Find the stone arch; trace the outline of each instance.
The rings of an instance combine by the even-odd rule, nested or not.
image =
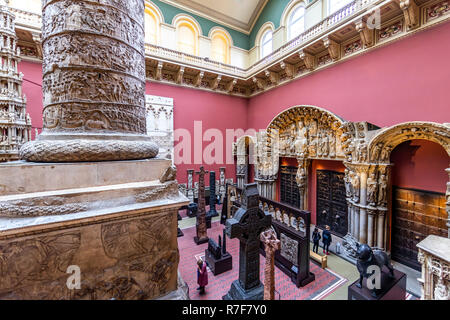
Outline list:
[[[236,173],[237,183],[238,187],[243,188],[244,184],[248,183],[248,177],[249,171],[248,173],[249,164],[253,164],[250,158],[253,155],[255,155],[256,142],[256,138],[252,136],[248,135],[244,135],[237,139],[234,147],[233,154],[237,157],[236,168]]]
[[[390,167],[390,157],[392,150],[400,144],[406,141],[415,140],[426,140],[434,142],[442,146],[449,156],[450,157],[450,124],[441,124],[433,122],[417,122],[408,122],[399,124],[380,130],[371,140],[368,147],[369,151],[369,156],[370,162],[379,167]],[[450,237],[450,176],[448,181],[446,187],[446,200],[447,226],[449,230],[449,239]],[[389,182],[390,170],[385,170],[387,177],[386,178]],[[445,171],[450,175],[450,167]]]
[[[277,115],[270,123],[267,128],[268,142],[273,147],[278,147],[278,151],[279,156],[287,156],[305,159],[310,158],[337,160],[345,160],[348,154],[350,154],[349,145],[351,139],[355,134],[355,126],[336,115],[320,107],[305,105],[300,105],[289,108]],[[278,146],[276,144],[278,138]]]
[[[432,122],[408,122],[395,125],[381,130],[377,135],[373,137],[369,145],[369,158],[372,162],[389,164],[390,153],[395,147],[403,142],[410,140],[421,139],[428,140],[440,144],[446,151],[450,157],[450,126]]]
[[[264,132],[257,133],[257,164],[255,168],[257,180],[261,185],[270,185],[263,188],[269,192],[263,196],[273,198],[275,194],[275,181],[277,177],[279,168],[279,157],[285,157],[296,158],[299,164],[299,168],[296,179],[301,193],[302,202],[301,207],[306,208],[307,186],[307,174],[311,159],[351,161],[352,150],[351,146],[357,130],[355,124],[344,120],[331,112],[319,107],[307,105],[298,105],[283,111],[273,118]]]

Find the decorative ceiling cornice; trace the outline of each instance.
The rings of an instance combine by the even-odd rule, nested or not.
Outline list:
[[[372,13],[373,7],[363,7],[347,15],[339,13],[329,17],[278,49],[268,56],[246,69],[224,64],[197,56],[190,55],[162,47],[146,44],[147,80],[177,86],[181,86],[223,94],[244,97],[252,97],[286,84],[290,82],[360,55],[434,26],[450,21],[450,9],[449,0],[420,0],[418,7],[402,6],[403,0],[375,0],[381,13],[381,24],[379,29],[371,29],[366,20]],[[28,28],[15,24],[23,59],[35,61],[42,60],[39,34],[35,31],[33,37]],[[19,22],[26,26],[27,24],[36,25],[38,17],[30,17],[22,11],[15,11]],[[410,23],[416,20],[420,23]]]
[[[190,0],[160,0],[160,1],[170,5],[197,15],[220,24],[245,34],[248,35],[251,33],[252,29],[260,15],[265,6],[269,0],[259,0],[257,5],[254,10],[248,23],[244,23],[230,16],[227,16],[215,10],[208,8]]]

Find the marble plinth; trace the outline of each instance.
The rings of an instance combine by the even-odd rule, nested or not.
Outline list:
[[[0,299],[154,299],[160,297],[181,297],[177,275],[179,256],[177,242],[177,210],[188,203],[188,199],[179,192],[176,180],[161,182],[159,177],[166,176],[171,164],[171,160],[151,159],[135,161],[51,164],[17,162],[0,165],[0,175],[4,178],[0,187],[0,249],[1,255]],[[73,275],[73,267],[80,269],[80,290],[66,285]]]

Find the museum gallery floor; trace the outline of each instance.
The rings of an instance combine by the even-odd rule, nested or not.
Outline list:
[[[233,257],[233,268],[232,270],[216,276],[209,272],[209,285],[207,286],[205,295],[199,295],[196,289],[198,287],[197,283],[196,262],[198,258],[204,259],[204,252],[208,245],[207,243],[197,246],[193,244],[193,238],[195,234],[195,227],[190,227],[182,230],[185,236],[178,238],[178,242],[180,253],[180,260],[179,269],[184,280],[188,284],[190,298],[194,300],[220,300],[222,296],[226,294],[229,289],[231,282],[238,278],[239,252],[239,240],[235,239],[227,239],[227,250]],[[284,272],[283,274],[277,267],[275,273],[275,281],[276,299],[287,300],[303,300],[322,299],[347,282],[346,279],[329,270],[323,270],[315,264],[311,262],[311,270],[316,276],[317,280],[302,288],[297,288]],[[218,235],[222,233],[224,226],[216,221],[208,231],[208,236],[212,239],[217,239]],[[263,279],[265,259],[261,255],[260,264],[261,281]]]

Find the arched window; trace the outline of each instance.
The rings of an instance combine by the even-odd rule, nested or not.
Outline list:
[[[160,26],[162,21],[162,17],[160,13],[156,7],[154,7],[147,2],[145,5],[145,43],[149,43],[155,45],[159,43],[160,35]]]
[[[328,8],[328,13],[329,15],[337,11],[342,8],[346,5],[353,1],[354,0],[328,0],[328,4],[327,2]]]
[[[211,32],[211,58],[212,60],[224,63],[230,63],[230,48],[231,42],[230,37],[223,31],[218,29]]]
[[[265,31],[261,38],[261,57],[263,58],[269,55],[272,51],[273,46],[272,43],[272,30],[268,29],[270,30]]]
[[[288,20],[287,31],[288,29],[288,41],[292,40],[294,38],[303,32],[305,27],[305,6],[301,5],[295,8],[291,13]]]
[[[177,50],[188,54],[197,55],[198,53],[198,40],[200,32],[198,27],[195,21],[187,16],[182,16],[184,17],[179,17],[175,19],[176,32],[177,36]]]

